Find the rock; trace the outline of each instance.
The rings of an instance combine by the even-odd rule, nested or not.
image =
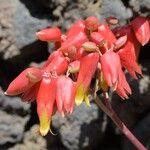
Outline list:
[[[21,0],[23,1],[16,0],[12,0],[12,3],[15,10],[15,12],[12,18],[12,22],[14,26],[15,31],[16,42],[17,48],[21,49],[22,48],[25,46],[29,45],[35,41],[37,40],[35,34],[37,30],[44,28],[53,24],[52,23],[50,20],[45,19],[44,18],[44,13],[42,17],[42,11],[40,14],[40,10],[38,11],[36,16],[33,16],[32,13],[33,11],[37,11],[36,4],[34,1],[27,1]],[[48,18],[50,19],[50,17]]]
[[[132,7],[134,11],[140,15],[146,16],[150,16],[150,1],[148,0],[130,0],[129,3],[131,7]]]
[[[70,150],[86,149],[87,148],[91,149],[97,146],[97,145],[100,141],[102,138],[105,131],[105,126],[102,125],[103,116],[102,118],[102,112],[99,112],[99,108],[94,104],[92,102],[91,107],[84,106],[86,105],[84,104],[82,104],[77,108],[75,110],[69,117],[69,115],[64,118],[60,117],[58,114],[53,117],[53,121],[52,123],[55,129],[59,130],[61,141],[66,148]]]
[[[12,114],[14,113],[10,114],[6,113],[7,112],[0,111],[0,147],[1,147],[9,143],[13,143],[20,142],[22,139],[24,131],[24,128],[26,123],[29,118],[27,117],[22,118],[22,117]]]
[[[53,16],[56,18],[57,18],[57,22],[56,22],[53,24],[60,25],[64,30],[69,27],[70,27],[71,24],[78,19],[84,19],[91,15],[94,16],[98,17],[101,21],[104,21],[104,18],[111,16],[113,16],[117,17],[120,21],[121,24],[125,24],[127,20],[128,20],[133,16],[132,11],[130,8],[126,8],[121,0],[96,0],[98,1],[92,0],[87,0],[83,1],[79,0],[75,1],[63,0],[56,0],[52,2],[53,1],[47,0],[36,0],[38,1],[45,7],[52,11]]]
[[[107,17],[112,16],[117,17],[119,20],[120,24],[125,24],[127,20],[131,19],[131,18],[133,15],[132,10],[130,8],[126,8],[124,4],[121,0],[103,0],[101,6],[99,14],[100,14],[100,19],[103,20]]]
[[[0,147],[7,147],[7,144],[12,144],[18,142],[19,142],[22,140],[25,128],[25,126],[29,119],[30,105],[31,104],[26,104],[22,102],[21,103],[21,99],[17,97],[9,97],[5,96],[1,91],[0,96]]]
[[[29,131],[25,133],[23,141],[23,143],[19,144],[17,144],[13,147],[12,147],[7,150],[47,150],[46,145],[46,139],[45,141],[44,137],[41,136],[38,131],[39,130],[39,126],[38,125],[34,125]]]
[[[28,8],[23,2],[25,1],[17,0],[1,0],[0,3],[0,56],[1,66],[0,64],[1,71],[4,76],[7,80],[7,82],[9,82],[24,69],[28,66],[31,61],[36,61],[40,62],[44,60],[48,57],[48,47],[46,42],[41,42],[36,40],[35,33],[36,31],[42,28],[44,28],[51,24],[50,16],[49,19],[44,18],[45,14],[39,13],[38,14],[39,10],[36,16],[32,16],[31,11],[37,10],[36,6],[34,5],[35,1],[26,1],[31,8],[32,6],[32,10],[28,10]],[[2,83],[3,88],[7,88],[3,86],[5,86],[9,83]]]
[[[30,105],[31,104],[27,103],[22,102],[20,98],[18,97],[11,97],[5,96],[1,91],[0,94],[0,110],[4,111],[13,115],[18,115],[23,117],[29,114],[30,112]]]

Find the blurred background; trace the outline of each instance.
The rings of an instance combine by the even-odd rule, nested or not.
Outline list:
[[[75,109],[72,115],[62,118],[57,114],[53,117],[52,130],[58,134],[54,136],[49,133],[45,138],[38,134],[38,120],[36,112],[36,104],[34,103],[30,104],[22,102],[19,97],[8,97],[3,94],[10,82],[24,69],[29,66],[40,66],[48,56],[51,47],[45,42],[38,41],[35,36],[35,32],[43,28],[51,26],[59,26],[64,32],[75,21],[78,19],[84,19],[89,16],[93,15],[97,17],[103,22],[105,17],[113,16],[117,17],[122,25],[127,23],[137,15],[150,16],[150,0],[0,0],[0,85],[1,89],[0,96],[0,150],[134,150],[134,148],[124,136],[120,132],[108,117],[93,103],[89,109],[84,104]],[[112,95],[112,103],[114,108],[119,116],[136,136],[146,145],[150,147],[150,44],[145,45],[147,46],[142,47],[139,60],[142,67],[144,76],[140,80],[136,81],[127,76],[133,90],[133,94],[128,101],[123,101],[116,95]]]

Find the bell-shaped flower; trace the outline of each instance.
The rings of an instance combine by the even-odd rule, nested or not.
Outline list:
[[[142,72],[140,67],[137,63],[137,54],[138,56],[140,46],[138,41],[136,39],[133,32],[129,26],[126,26],[119,30],[117,34],[122,34],[127,35],[127,41],[123,48],[118,51],[118,55],[119,54],[122,66],[127,69],[130,75],[136,79],[137,79],[137,77],[136,73],[140,74],[141,76],[142,74]]]
[[[80,68],[76,84],[76,92],[75,101],[77,105],[80,105],[81,104],[84,99],[86,103],[88,105],[90,105],[88,97],[88,92],[91,81],[94,74],[97,68],[97,66],[99,59],[99,54],[95,52],[93,53],[91,53],[87,55],[82,58],[80,64]]]
[[[85,22],[83,20],[79,20],[73,24],[68,30],[66,34],[68,40],[70,37],[76,36],[79,32],[84,32],[85,28]]]
[[[24,92],[34,85],[35,83],[39,82],[42,78],[42,73],[41,69],[33,67],[29,68],[26,69],[17,76],[10,84],[7,89],[5,93],[7,95],[16,95],[20,94]]]
[[[74,106],[75,89],[75,87],[74,83],[70,78],[63,75],[61,76],[59,76],[57,80],[56,95],[56,102],[58,111],[60,112],[63,117],[64,115],[65,112],[70,113],[72,113]]]
[[[131,93],[131,89],[127,81],[126,80],[125,76],[122,70],[120,70],[119,75],[118,82],[116,90],[116,93],[123,99],[128,99],[128,95],[131,95],[132,91]]]
[[[53,28],[42,29],[41,31],[40,31],[36,33],[37,38],[42,41],[53,42],[61,41],[61,30],[59,28],[55,27]]]
[[[124,74],[122,70],[121,65],[120,59],[118,54],[112,51],[107,51],[106,53],[101,56],[100,60],[101,64],[101,68],[104,79],[106,82],[108,86],[113,88],[114,91],[115,89],[119,96],[121,96],[123,98],[128,98],[127,94],[131,94],[131,90],[130,87],[127,82]]]
[[[54,103],[55,105],[56,89],[56,79],[52,77],[50,77],[46,75],[45,75],[41,81],[39,87],[39,89],[37,93],[37,99],[36,97],[37,103],[37,112],[39,117],[40,123],[40,131],[41,135],[45,136],[48,132],[50,130],[50,126],[51,118],[53,113]]]
[[[119,76],[119,72],[121,68],[121,64],[120,60],[119,55],[112,51],[108,51],[100,57],[101,69],[105,80],[108,86],[113,87],[117,84]]]
[[[134,33],[137,39],[142,45],[143,46],[149,42],[150,38],[150,27],[148,19],[144,18],[146,17],[139,16],[138,17],[131,21],[130,24],[132,28],[134,31]]]

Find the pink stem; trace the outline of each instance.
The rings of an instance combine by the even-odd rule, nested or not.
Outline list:
[[[106,105],[103,104],[101,100],[100,100],[98,96],[96,97],[95,101],[100,108],[110,117],[117,126],[126,136],[135,147],[139,150],[147,150],[147,148],[141,143],[140,142],[132,133],[120,119],[115,112],[111,106],[111,104],[109,98],[110,97],[106,97],[106,93],[104,93],[104,96]]]

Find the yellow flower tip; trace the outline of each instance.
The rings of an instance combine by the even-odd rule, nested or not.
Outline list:
[[[75,102],[78,107],[83,101],[84,99],[84,91],[83,93],[84,86],[81,84],[77,89],[75,98]]]
[[[49,132],[50,128],[50,117],[49,119],[45,110],[40,118],[40,132],[42,136],[48,135],[46,134]]]
[[[84,99],[87,106],[90,107],[91,105],[90,106],[90,101],[88,95],[87,96],[86,94]]]
[[[83,100],[79,99],[75,99],[75,102],[77,106],[81,105],[81,104]]]
[[[40,126],[40,133],[42,136],[46,136],[49,130],[49,128],[41,128]]]

